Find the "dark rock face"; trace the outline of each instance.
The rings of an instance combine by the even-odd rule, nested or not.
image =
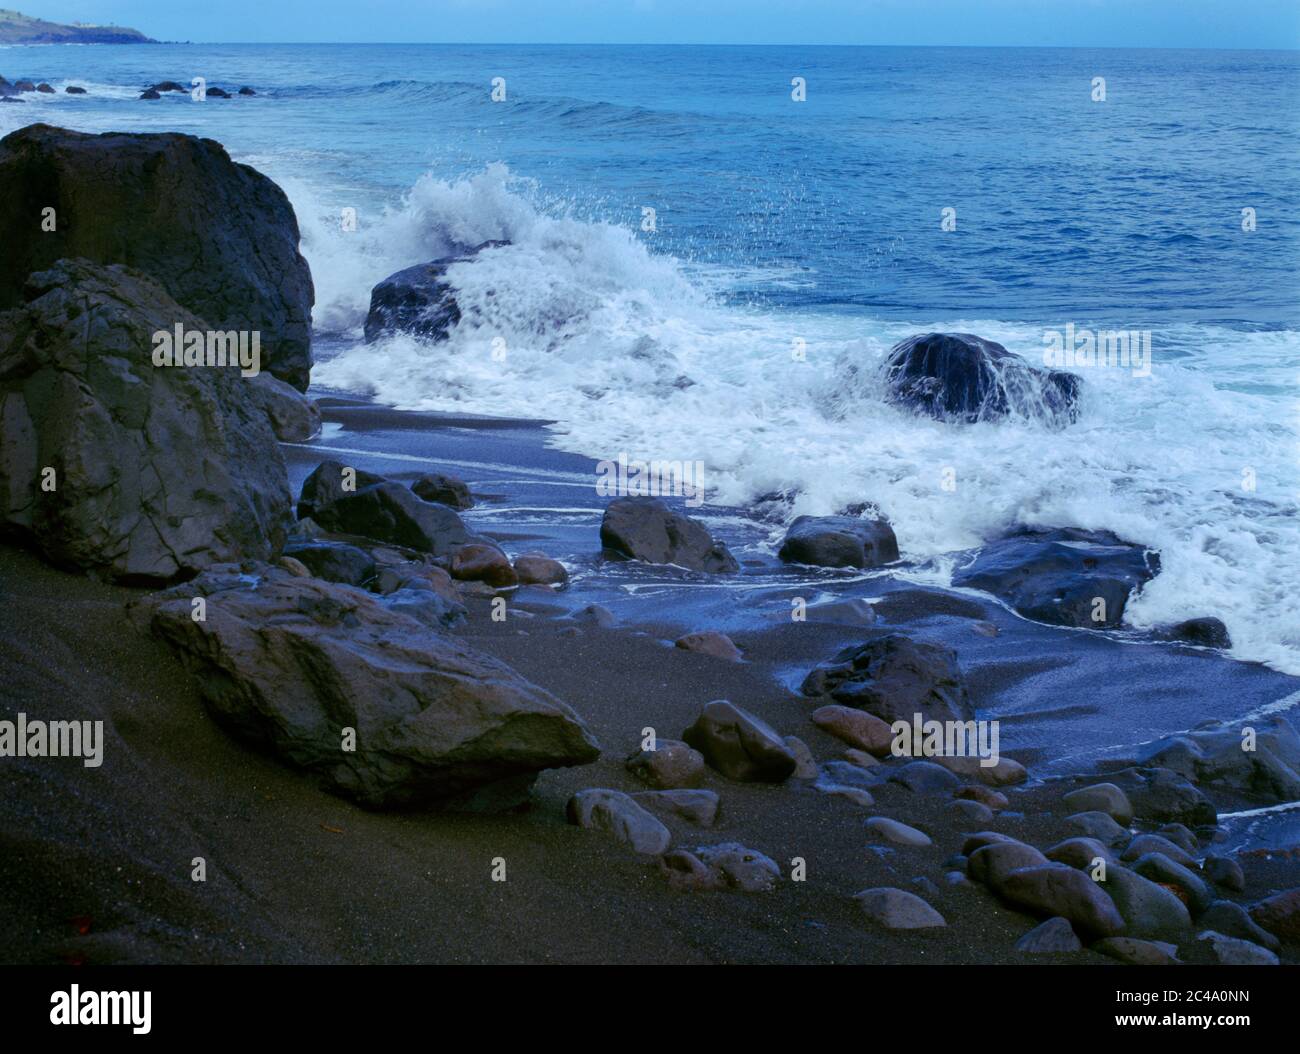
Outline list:
[[[304,442],[316,436],[321,430],[321,416],[317,404],[295,388],[268,373],[261,373],[249,379],[249,391],[265,410],[277,438],[283,442]]]
[[[1159,554],[1123,541],[1109,532],[1062,529],[1047,531],[1026,531],[991,543],[979,551],[974,561],[953,574],[953,585],[983,590],[1007,601],[1021,615],[1044,623],[1089,628],[1114,628],[1122,624],[1124,609],[1131,593],[1159,572]]]
[[[888,634],[843,650],[829,662],[811,670],[800,689],[809,696],[828,695],[838,703],[863,710],[891,723],[896,720],[911,721],[919,713],[923,720],[968,720],[973,717],[967,686],[958,666],[955,651],[940,645],[919,642],[900,634]]]
[[[362,587],[366,587],[377,574],[377,569],[374,559],[362,549],[348,544],[321,540],[303,543],[292,543],[286,546],[283,554],[297,559],[316,577],[327,581]]]
[[[161,93],[166,92],[187,92],[190,90],[185,86],[175,81],[167,80],[153,85],[149,90]]]
[[[247,86],[239,88],[238,94],[245,97],[254,96],[257,94],[255,90]]]
[[[363,329],[367,344],[392,333],[407,333],[435,342],[447,339],[451,330],[460,322],[461,314],[450,285],[445,281],[446,271],[452,264],[467,260],[483,250],[507,243],[492,241],[479,245],[463,255],[445,258],[407,268],[388,277],[373,288],[369,312]]]
[[[62,261],[49,271],[31,276],[22,308],[0,315],[0,517],[8,528],[30,539],[52,563],[126,580],[166,580],[219,562],[277,557],[291,521],[285,467],[267,419],[237,367],[156,367],[152,361],[152,333],[182,325],[206,329],[207,325],[181,308],[151,278],[121,267],[104,267],[83,261]],[[46,467],[54,469],[53,490],[43,486]]]
[[[821,566],[867,568],[880,566],[899,559],[897,540],[892,527],[886,519],[862,519],[845,516],[823,517],[801,516],[791,525],[778,555],[783,561]]]
[[[153,633],[173,647],[192,674],[215,717],[232,732],[319,776],[327,788],[372,807],[421,804],[474,805],[486,799],[498,806],[519,804],[539,770],[595,761],[600,749],[578,717],[565,704],[496,661],[390,607],[380,599],[356,589],[297,576],[278,568],[256,567],[255,576],[231,567],[213,570],[180,587],[148,597],[137,604]],[[207,598],[205,621],[191,618],[193,597]],[[344,729],[355,729],[355,750],[345,750]]]
[[[25,276],[65,257],[83,257],[101,264],[124,264],[151,275],[177,303],[208,323],[204,329],[259,331],[263,368],[302,391],[307,387],[311,363],[310,326],[314,291],[308,266],[298,251],[299,228],[288,198],[273,182],[249,167],[235,164],[217,142],[176,133],[91,135],[33,124],[0,140],[0,222],[0,310],[19,304]],[[41,231],[42,209],[56,208],[57,230]]]
[[[65,88],[65,94],[71,94],[82,95],[87,94],[87,90],[78,86],[69,86]]]
[[[228,99],[231,98],[230,93],[219,87],[214,87],[205,88],[205,97],[210,98]]]
[[[611,501],[603,516],[600,534],[602,546],[618,555],[655,564],[672,564],[693,570],[714,573],[735,573],[740,566],[724,544],[714,541],[706,527],[698,521],[672,511],[659,499],[647,497],[623,497]]]
[[[446,505],[451,508],[461,510],[473,508],[474,502],[467,485],[458,478],[436,473],[424,474],[418,479],[411,483],[410,489],[422,500]]]
[[[895,346],[883,367],[888,399],[940,420],[972,422],[998,419],[1012,415],[1063,425],[1075,420],[1082,379],[1070,373],[1037,368],[996,343],[970,334],[930,333],[909,338]]]
[[[1105,774],[1105,778],[1120,788],[1131,803],[1133,816],[1140,819],[1168,823],[1178,822],[1192,827],[1217,824],[1217,810],[1202,791],[1177,772],[1159,767],[1135,767],[1122,762],[1108,763],[1103,761],[1098,767]],[[1095,780],[1095,776],[1079,777],[1080,783]]]
[[[1220,619],[1212,617],[1200,617],[1178,623],[1169,629],[1168,637],[1173,640],[1181,641],[1205,647],[1228,649],[1232,647],[1230,636],[1225,625]]]
[[[300,519],[314,518],[316,508],[325,506],[349,493],[375,484],[388,482],[385,477],[362,470],[351,469],[336,461],[328,460],[318,465],[306,479],[302,487],[296,512]],[[350,490],[345,489],[350,483]]]
[[[36,89],[32,81],[28,80],[20,80],[14,84],[14,88],[20,92],[34,92]]]
[[[372,539],[439,556],[447,556],[471,540],[469,534],[456,512],[444,506],[423,502],[400,483],[385,481],[367,486],[341,496],[326,505],[316,505],[311,517],[326,530]]]
[[[1131,762],[1138,766],[1171,770],[1200,786],[1227,788],[1248,796],[1271,802],[1285,802],[1300,799],[1300,736],[1284,716],[1276,715],[1250,722],[1254,732],[1253,749],[1243,749],[1242,728],[1211,721],[1187,732],[1159,739],[1140,748]]]
[[[162,98],[160,94],[157,90],[149,89],[142,93],[139,97],[140,100],[158,100]]]
[[[47,83],[43,82],[38,84],[35,90],[39,93],[48,94],[55,94],[55,89]]]

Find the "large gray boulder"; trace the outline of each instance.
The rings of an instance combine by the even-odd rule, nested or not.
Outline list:
[[[290,201],[275,183],[250,167],[233,162],[219,142],[178,133],[110,133],[91,135],[35,123],[0,139],[0,272],[0,311],[22,303],[25,277],[67,257],[81,257],[103,264],[124,264],[150,275],[181,305],[218,330],[259,331],[263,364],[272,374],[305,392],[311,365],[311,311],[315,295],[308,265],[299,252],[299,227]],[[42,229],[45,208],[55,208],[55,229]]]
[[[221,562],[278,557],[292,519],[285,467],[267,417],[238,367],[154,366],[152,334],[178,325],[206,329],[206,324],[177,305],[157,283],[137,271],[68,260],[28,279],[19,308],[0,315],[0,520],[9,531],[25,538],[53,563],[119,580],[165,581]]]
[[[781,782],[793,774],[797,763],[793,754],[779,735],[761,719],[726,700],[715,700],[706,705],[698,718],[683,734],[683,740],[701,754],[709,765],[729,778],[740,781]]]
[[[311,508],[311,518],[324,530],[367,538],[438,556],[449,556],[471,540],[470,534],[456,512],[446,506],[423,501],[408,489],[395,481],[382,480],[344,492],[321,505],[319,487],[314,501],[308,501],[306,484],[299,505],[300,513],[305,505]]]
[[[1285,802],[1300,799],[1300,736],[1288,720],[1280,714],[1249,723],[1254,735],[1243,735],[1242,727],[1210,721],[1192,730],[1161,739],[1141,747],[1131,762],[1137,765],[1158,767],[1174,771],[1198,785],[1231,790],[1272,802]]]
[[[604,513],[600,533],[603,548],[616,555],[653,564],[676,565],[692,570],[715,573],[732,573],[739,570],[739,565],[725,545],[714,540],[705,526],[697,520],[672,511],[661,500],[650,497],[623,497],[611,501]]]
[[[584,725],[568,706],[498,662],[392,608],[367,592],[262,566],[215,568],[189,582],[140,601],[136,607],[156,635],[168,643],[188,668],[215,717],[235,734],[318,776],[327,788],[373,807],[418,804],[511,806],[520,803],[539,770],[593,762],[600,750]],[[196,620],[194,598],[205,600],[204,618]],[[347,749],[345,729],[355,729],[355,749]]]

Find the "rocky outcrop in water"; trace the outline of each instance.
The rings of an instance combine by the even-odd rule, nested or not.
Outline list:
[[[367,344],[393,333],[404,333],[435,342],[447,339],[451,330],[460,322],[461,314],[452,287],[446,280],[446,274],[451,265],[469,260],[481,251],[507,243],[489,240],[463,254],[412,266],[389,276],[373,288],[364,333]]]
[[[888,400],[941,420],[971,422],[997,420],[1012,415],[1062,426],[1076,419],[1082,382],[1078,375],[1034,367],[1001,345],[970,334],[929,333],[912,337],[894,346],[882,370]]]
[[[780,559],[787,562],[832,567],[872,568],[899,560],[898,543],[891,525],[885,518],[869,519],[845,516],[812,517],[800,516],[790,526],[779,552]]]
[[[697,520],[672,511],[659,499],[648,497],[625,497],[612,500],[604,512],[600,533],[603,548],[614,555],[653,564],[676,565],[692,570],[714,573],[735,573],[740,566],[723,543],[714,540],[706,527]]]

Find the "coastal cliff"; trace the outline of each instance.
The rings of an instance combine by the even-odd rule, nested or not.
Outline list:
[[[135,29],[112,25],[60,24],[24,15],[14,10],[0,9],[0,45],[58,44],[62,43],[85,44],[124,44],[157,42]]]

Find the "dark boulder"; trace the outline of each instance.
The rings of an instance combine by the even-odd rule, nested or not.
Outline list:
[[[311,518],[328,531],[358,536],[440,556],[448,556],[471,539],[457,513],[445,506],[423,502],[409,490],[396,482],[386,481],[359,488],[356,492],[345,493],[330,503],[315,506]]]
[[[210,98],[228,99],[231,98],[230,93],[219,87],[214,87],[205,88],[205,97]]]
[[[502,664],[363,591],[256,564],[251,572],[232,567],[211,570],[185,585],[143,599],[134,609],[151,630],[180,656],[217,720],[233,733],[318,776],[328,789],[373,807],[428,804],[446,807],[518,806],[541,769],[594,762],[600,750],[584,725],[568,706]],[[192,619],[194,597],[206,597],[206,620]]]
[[[34,83],[29,80],[20,80],[14,83],[14,88],[20,92],[34,92],[36,89]]]
[[[891,723],[897,720],[911,722],[918,713],[925,720],[969,720],[973,715],[967,685],[960,671],[955,651],[941,645],[919,642],[900,634],[887,634],[841,651],[829,662],[817,667],[805,678],[801,690],[808,696],[828,696],[843,705],[863,710]]]
[[[91,135],[38,124],[19,129],[0,141],[0,246],[0,310],[20,303],[25,276],[65,257],[83,257],[102,264],[122,263],[152,276],[175,301],[217,330],[259,332],[263,367],[275,376],[305,391],[311,366],[310,325],[314,293],[308,265],[298,251],[299,229],[291,204],[277,185],[250,167],[234,163],[216,141],[175,133],[110,133]],[[42,209],[57,209],[57,230],[41,231]]]
[[[297,559],[316,577],[327,581],[362,587],[368,586],[377,573],[376,563],[370,555],[360,548],[343,543],[319,540],[309,542],[291,543],[284,549],[284,555]]]
[[[1167,632],[1168,639],[1211,648],[1228,649],[1232,647],[1231,639],[1226,627],[1220,619],[1213,617],[1198,617],[1181,622],[1171,627]]]
[[[69,86],[65,88],[65,94],[82,95],[87,94],[87,90],[78,86]]]
[[[35,90],[39,93],[46,94],[54,94],[56,93],[52,86],[47,83],[43,82],[38,84]]]
[[[439,503],[458,510],[473,508],[474,502],[467,485],[462,481],[454,477],[436,473],[428,473],[412,482],[410,489],[424,501]]]
[[[0,103],[22,104],[25,101],[12,95],[0,95]]]
[[[237,367],[156,367],[152,360],[152,333],[178,325],[206,329],[206,323],[187,313],[150,277],[119,266],[107,267],[69,260],[29,278],[23,307],[0,315],[0,523],[28,540],[54,564],[130,581],[157,581],[192,574],[218,562],[276,558],[284,543],[291,520],[285,465],[266,416]]]
[[[1076,375],[1060,371],[1036,368],[1001,345],[970,334],[929,333],[908,338],[893,348],[883,368],[887,399],[941,420],[973,422],[999,419],[1011,415],[1062,425],[1075,420],[1082,381]]]
[[[483,250],[508,243],[489,240],[464,254],[415,265],[389,276],[372,289],[370,307],[364,327],[365,342],[370,343],[391,333],[408,333],[434,342],[448,339],[451,330],[460,322],[461,314],[452,289],[445,277],[448,268],[453,264],[466,261]]]
[[[328,460],[319,464],[304,481],[297,506],[297,514],[300,519],[314,518],[316,508],[325,506],[345,495],[375,484],[388,482],[384,476],[345,466],[336,461]]]
[[[170,92],[188,92],[189,88],[175,81],[166,80],[153,85],[149,90],[161,93]]]
[[[1075,529],[1060,529],[1048,531],[1026,531],[992,542],[979,550],[973,562],[953,573],[953,586],[983,590],[1005,600],[1021,615],[1045,623],[1087,628],[1114,628],[1122,624],[1124,610],[1131,593],[1159,572],[1159,554],[1124,541],[1109,532],[1094,532]]]
[[[615,555],[654,564],[672,564],[692,570],[714,573],[733,573],[739,570],[739,564],[723,544],[714,540],[705,526],[698,521],[672,511],[659,499],[647,497],[625,497],[612,500],[604,512],[600,533],[602,546]]]
[[[832,567],[870,568],[880,566],[899,559],[898,543],[892,528],[887,519],[863,519],[845,516],[812,517],[800,516],[790,527],[779,552],[780,559],[787,562]]]
[[[781,782],[793,774],[797,764],[796,758],[779,734],[755,715],[725,700],[715,700],[706,705],[698,718],[683,734],[682,740],[700,753],[709,765],[727,777],[738,781]]]
[[[139,97],[140,100],[158,100],[162,98],[159,92],[153,89],[148,89],[142,93]]]
[[[245,97],[254,96],[257,94],[255,90],[247,86],[239,88],[238,94]]]

